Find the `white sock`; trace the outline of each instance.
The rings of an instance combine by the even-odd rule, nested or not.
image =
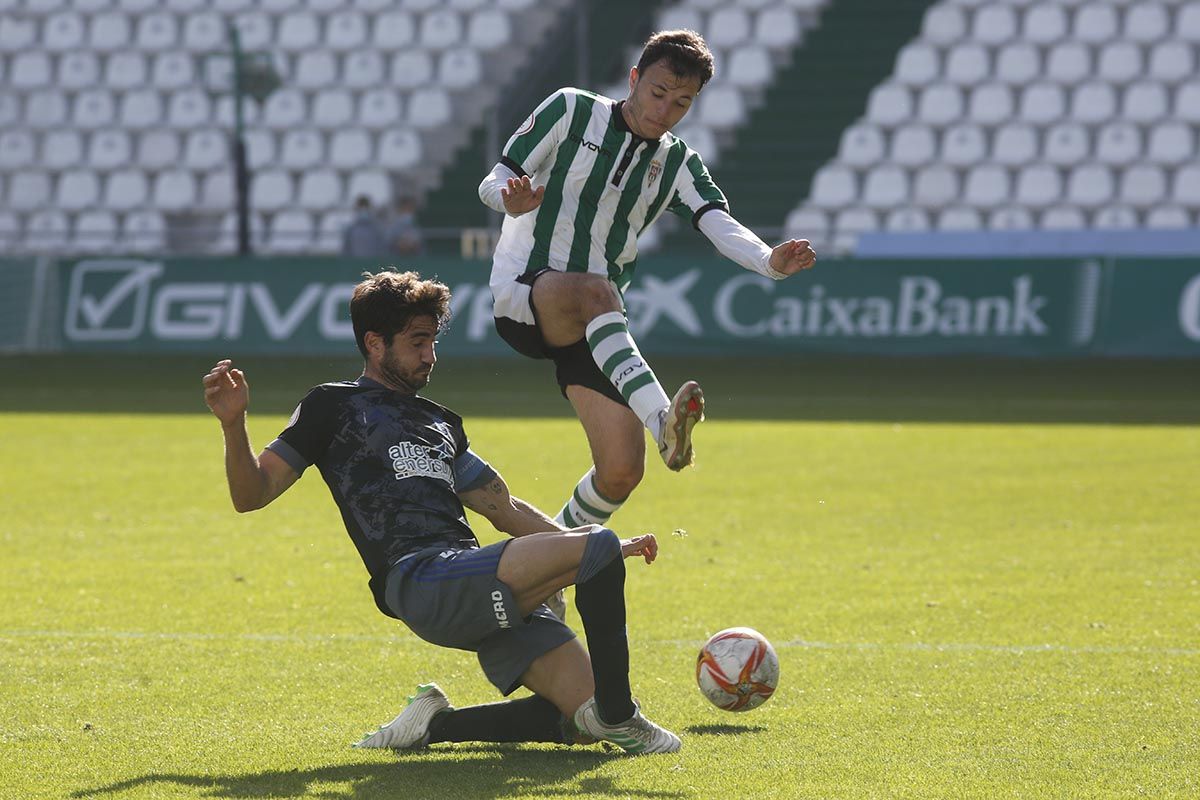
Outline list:
[[[621,312],[608,312],[593,319],[586,327],[586,339],[595,361],[637,416],[656,438],[660,435],[660,412],[669,406],[670,401],[647,363],[640,353]]]
[[[624,501],[614,501],[602,495],[595,486],[595,468],[593,467],[579,482],[571,496],[555,518],[560,525],[571,528],[587,524],[605,524],[616,511],[620,508]]]

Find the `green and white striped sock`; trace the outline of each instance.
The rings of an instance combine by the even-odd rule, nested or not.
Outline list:
[[[620,393],[628,405],[656,438],[659,434],[659,416],[661,411],[669,406],[670,401],[647,363],[640,353],[630,333],[624,315],[619,312],[608,312],[593,319],[586,327],[586,339],[594,360]]]
[[[556,522],[565,527],[571,528],[587,524],[605,524],[624,502],[611,500],[600,493],[595,484],[595,468],[593,467],[579,482],[571,496],[555,518]]]

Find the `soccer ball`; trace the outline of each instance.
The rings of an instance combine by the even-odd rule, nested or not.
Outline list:
[[[711,637],[700,650],[696,667],[696,680],[702,694],[720,709],[739,712],[751,710],[763,704],[773,693],[778,683],[779,665],[777,655],[769,642],[758,631],[745,627],[734,627],[719,632]]]

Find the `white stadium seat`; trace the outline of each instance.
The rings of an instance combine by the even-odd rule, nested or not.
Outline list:
[[[152,52],[168,50],[177,44],[178,30],[177,19],[175,15],[168,13],[151,13],[138,18],[135,40],[139,50]]]
[[[903,86],[892,83],[885,83],[877,86],[872,90],[869,96],[866,116],[869,121],[887,127],[893,127],[911,118],[913,109],[911,93]]]
[[[269,253],[299,253],[308,251],[311,247],[314,232],[310,215],[304,211],[288,210],[275,214],[271,222],[270,231],[264,243],[264,250]]]
[[[483,77],[484,69],[478,51],[471,49],[460,49],[456,48],[442,53],[439,58],[438,73],[438,80],[439,84],[449,89],[465,89],[479,84]]]
[[[708,87],[698,98],[699,108],[698,120],[707,126],[720,130],[732,128],[742,123],[746,116],[743,94],[734,87],[718,85]]]
[[[327,129],[339,128],[350,124],[354,117],[354,99],[352,94],[346,90],[334,88],[320,91],[313,98],[310,117],[310,123],[320,128]]]
[[[735,49],[730,57],[726,77],[729,83],[740,88],[760,88],[769,84],[774,73],[770,55],[767,48],[751,44],[741,46]]]
[[[1177,87],[1174,93],[1173,104],[1174,116],[1181,121],[1193,123],[1200,123],[1200,81],[1187,82]]]
[[[341,251],[342,243],[342,231],[353,219],[352,213],[344,210],[335,210],[321,215],[319,226],[316,238],[312,244],[314,251],[326,253],[337,253]]]
[[[1045,125],[1064,117],[1066,107],[1066,100],[1063,87],[1054,83],[1042,82],[1028,86],[1021,92],[1019,118],[1036,125]]]
[[[232,209],[236,201],[235,194],[235,183],[232,171],[226,170],[216,170],[204,175],[201,183],[199,199],[198,200],[200,208],[211,211],[222,211]]]
[[[472,13],[468,22],[466,40],[468,46],[478,50],[488,52],[508,45],[512,37],[511,22],[508,14],[498,10],[485,9]]]
[[[320,169],[306,172],[301,177],[298,202],[301,208],[312,210],[326,210],[338,206],[342,201],[342,182],[337,172],[331,169]]]
[[[1107,206],[1096,211],[1093,216],[1092,227],[1099,230],[1128,230],[1140,227],[1138,216],[1133,208],[1119,206]]]
[[[39,130],[43,130],[61,127],[65,122],[68,116],[68,103],[65,93],[53,90],[40,90],[26,96],[25,121],[29,127]]]
[[[389,179],[382,172],[370,170],[372,171],[358,171],[351,174],[345,197],[354,198],[364,195],[371,199],[373,206],[383,206],[390,202],[392,193]]]
[[[1046,77],[1057,83],[1069,85],[1074,85],[1092,77],[1092,58],[1090,48],[1085,44],[1075,41],[1064,41],[1053,46],[1049,51],[1046,62]]]
[[[688,4],[670,4],[657,12],[657,30],[686,29],[700,31],[704,29],[704,16],[699,9]]]
[[[980,44],[971,42],[957,45],[951,48],[946,57],[944,76],[948,81],[964,86],[972,86],[986,80],[992,71],[988,49]]]
[[[282,140],[279,164],[286,169],[298,171],[309,169],[316,166],[324,160],[324,148],[321,136],[318,132],[309,128],[301,128],[284,133]]]
[[[195,179],[192,173],[184,170],[168,170],[157,175],[154,181],[152,193],[152,206],[161,211],[174,212],[191,210],[197,203],[197,188]]]
[[[1046,161],[1053,165],[1063,167],[1076,165],[1088,159],[1091,154],[1090,138],[1087,129],[1081,124],[1068,121],[1053,126],[1045,132],[1043,154]]]
[[[103,206],[113,211],[127,211],[146,206],[148,195],[148,184],[145,174],[139,169],[123,169],[109,175],[105,183]]]
[[[401,52],[415,41],[416,33],[416,27],[412,14],[402,11],[391,10],[376,17],[372,29],[372,43],[375,48],[380,50]]]
[[[1097,74],[1100,79],[1115,84],[1125,84],[1140,76],[1144,71],[1141,49],[1138,45],[1128,41],[1117,41],[1107,43],[1101,48],[1097,66]]]
[[[944,126],[963,118],[963,98],[961,90],[957,86],[942,83],[930,85],[921,90],[915,119],[940,127]]]
[[[1170,121],[1152,127],[1147,153],[1149,161],[1174,167],[1197,157],[1196,138],[1191,126],[1179,121]]]
[[[1149,44],[1160,40],[1167,36],[1169,29],[1169,19],[1166,7],[1160,3],[1148,2],[1139,2],[1130,7],[1126,13],[1124,23],[1124,36],[1133,42],[1144,44]]]
[[[463,28],[460,16],[452,11],[446,10],[435,10],[423,15],[419,27],[418,43],[424,48],[439,51],[459,43],[463,38]]]
[[[1192,219],[1187,210],[1178,206],[1163,206],[1159,205],[1149,210],[1146,215],[1145,227],[1151,229],[1184,229],[1192,227]]]
[[[1195,43],[1200,42],[1200,6],[1194,3],[1187,3],[1178,9],[1175,27],[1175,35],[1186,41]]]
[[[831,227],[828,215],[824,211],[806,207],[800,207],[791,211],[786,218],[784,225],[786,237],[795,238],[806,238],[812,241],[825,239]]]
[[[921,41],[914,41],[905,45],[898,55],[893,77],[897,81],[906,85],[919,87],[936,80],[940,74],[940,54],[936,47]]]
[[[42,209],[32,214],[28,219],[24,238],[25,246],[30,251],[42,253],[52,253],[61,249],[70,232],[70,224],[66,213],[57,209]]]
[[[81,47],[84,41],[85,27],[84,17],[74,12],[63,12],[54,14],[46,19],[42,27],[41,40],[41,45],[51,52],[63,52],[75,50]]]
[[[16,214],[4,211],[0,211],[0,249],[7,251],[19,247],[21,227],[19,219]]]
[[[861,200],[870,208],[883,209],[899,206],[908,198],[910,189],[908,175],[901,167],[889,164],[882,164],[874,167],[866,173]]]
[[[176,129],[188,130],[213,123],[213,114],[210,97],[206,92],[198,89],[187,89],[171,94],[167,114],[168,125]]]
[[[320,24],[316,15],[301,11],[286,14],[280,19],[276,35],[276,45],[286,52],[294,53],[306,51],[317,46],[320,41]]]
[[[861,122],[845,129],[841,135],[838,158],[841,162],[855,166],[867,166],[883,159],[886,139],[881,129],[868,123]],[[680,137],[697,147],[686,135]]]
[[[1000,48],[996,60],[995,75],[997,79],[1008,84],[1020,86],[1031,82],[1042,75],[1042,57],[1039,49],[1026,41],[1013,41]]]
[[[362,50],[345,55],[342,83],[345,87],[353,89],[369,89],[382,85],[385,79],[386,69],[386,63],[382,54],[374,50]]]
[[[1117,99],[1116,90],[1108,84],[1094,81],[1079,85],[1073,90],[1070,107],[1070,116],[1074,121],[1093,124],[1104,122],[1114,117],[1117,109]]]
[[[88,170],[70,170],[58,176],[54,201],[54,207],[71,212],[83,211],[96,205],[100,195],[100,185],[99,180],[95,172]]]
[[[982,164],[971,168],[967,173],[965,182],[963,199],[968,205],[979,208],[994,208],[1006,202],[1011,197],[1011,181],[1008,170],[1001,166],[993,164]]]
[[[725,6],[718,9],[709,15],[705,31],[705,37],[710,46],[723,50],[736,46],[749,41],[752,31],[750,15],[745,9],[734,6]]]
[[[1029,209],[1017,206],[995,210],[988,215],[987,227],[991,230],[1028,230],[1034,227],[1033,216]]]
[[[1160,83],[1151,81],[1139,81],[1126,88],[1123,99],[1122,110],[1124,118],[1138,123],[1150,123],[1157,122],[1168,114],[1169,106],[1168,92],[1165,86]]]
[[[224,131],[216,129],[198,129],[188,134],[184,155],[183,163],[187,168],[201,172],[205,172],[226,164],[231,163],[231,156]]]
[[[104,210],[88,210],[76,216],[69,245],[69,249],[75,252],[103,253],[111,250],[119,237],[119,228],[115,214]]]
[[[1070,203],[1086,208],[1095,208],[1107,203],[1113,198],[1115,190],[1111,168],[1097,164],[1083,164],[1072,169],[1068,182],[1066,198]]]
[[[166,245],[167,226],[164,218],[160,212],[153,210],[142,210],[126,215],[122,231],[122,246],[136,253],[158,253],[165,249]]]
[[[834,164],[826,164],[817,170],[814,176],[812,188],[809,194],[810,202],[817,207],[829,209],[841,207],[855,200],[858,195],[857,178],[854,172],[846,167]]]
[[[391,66],[391,85],[398,88],[413,89],[427,85],[432,81],[434,73],[434,62],[430,53],[420,50],[407,50],[400,53],[393,58]]]
[[[15,124],[20,117],[20,101],[16,93],[0,93],[0,127],[6,127]]]
[[[984,159],[987,151],[987,139],[981,127],[970,123],[963,123],[947,128],[942,135],[940,151],[940,158],[946,163],[961,167],[970,166]]]
[[[1096,159],[1102,163],[1115,166],[1123,166],[1140,159],[1142,155],[1142,135],[1137,126],[1127,122],[1119,121],[1109,123],[1100,128],[1096,138]]]
[[[30,131],[16,130],[0,131],[0,170],[9,171],[23,167],[27,167],[34,163],[36,149],[33,135]]]
[[[294,189],[291,177],[285,172],[281,170],[263,170],[255,174],[252,179],[250,189],[250,204],[255,211],[277,211],[291,205],[294,200]]]
[[[967,31],[967,21],[965,12],[958,8],[940,3],[935,3],[928,8],[923,19],[922,28],[922,38],[934,44],[941,46],[950,46],[965,38]]]
[[[329,163],[336,168],[345,169],[351,169],[367,165],[371,159],[372,142],[368,132],[360,128],[351,128],[335,132],[331,138],[329,145]]]
[[[885,230],[893,232],[920,232],[927,231],[932,227],[928,212],[922,209],[904,208],[897,208],[888,213],[883,224]]]
[[[852,207],[840,210],[834,215],[833,228],[838,233],[847,233],[856,234],[868,231],[875,231],[880,229],[880,222],[876,212],[865,208]]]
[[[939,214],[937,228],[943,231],[977,231],[983,228],[982,218],[978,210],[973,208],[954,207],[946,209]]]
[[[301,53],[296,59],[292,84],[303,89],[319,89],[334,85],[338,82],[338,61],[334,53],[328,50],[312,50]]]
[[[417,164],[421,157],[421,146],[419,137],[412,130],[392,128],[386,131],[380,137],[376,159],[380,166],[387,169],[398,170],[409,168]]]
[[[996,82],[977,85],[970,92],[967,117],[970,121],[990,127],[1006,122],[1012,118],[1014,111],[1013,91],[1005,84]]]
[[[303,95],[298,89],[283,88],[272,93],[267,99],[263,108],[262,121],[264,125],[273,130],[286,130],[308,122],[306,103]]]
[[[182,40],[183,47],[190,51],[200,53],[223,49],[227,47],[225,23],[222,18],[214,13],[188,14],[184,21]],[[241,45],[246,48],[252,46],[243,40]]]
[[[1022,39],[1031,43],[1043,45],[1051,44],[1064,38],[1068,31],[1068,15],[1066,9],[1060,5],[1044,3],[1033,6],[1026,10],[1023,16]]]
[[[131,51],[114,53],[107,58],[105,70],[105,85],[112,89],[125,90],[136,88],[146,84],[148,71],[146,61],[141,53]]]
[[[416,90],[410,97],[408,108],[408,121],[413,126],[422,129],[434,128],[443,125],[450,120],[452,111],[449,95],[442,89],[436,86],[432,86]]]
[[[1175,84],[1192,76],[1196,68],[1192,49],[1187,43],[1177,40],[1168,40],[1156,43],[1151,50],[1148,71],[1149,77],[1168,83]]]
[[[402,109],[398,93],[390,89],[382,88],[367,91],[360,98],[357,116],[358,124],[370,130],[382,130],[401,122]]]
[[[1075,15],[1073,32],[1076,39],[1093,44],[1098,44],[1117,37],[1118,33],[1118,14],[1117,9],[1110,5],[1095,3],[1090,3],[1081,6]]]
[[[922,125],[908,125],[897,129],[892,133],[890,154],[892,162],[907,167],[919,166],[930,162],[935,158],[937,150],[937,141],[933,129]]]
[[[1048,164],[1035,164],[1024,167],[1019,171],[1017,179],[1015,201],[1021,205],[1033,208],[1043,208],[1058,201],[1062,193],[1062,178],[1058,169]]]
[[[276,165],[276,147],[275,136],[271,131],[262,129],[251,129],[244,132],[243,139],[246,151],[247,164],[252,171],[263,167]]]
[[[145,129],[161,126],[163,121],[162,99],[158,93],[151,89],[139,89],[124,94],[121,99],[119,116],[120,122],[123,127],[134,129]]]
[[[1044,230],[1083,230],[1087,228],[1086,218],[1082,210],[1074,206],[1059,206],[1047,210],[1041,215],[1040,228]]]
[[[165,129],[149,130],[140,136],[136,152],[136,163],[140,166],[152,171],[163,169],[177,164],[181,156],[181,150],[179,138],[176,133]]]
[[[90,87],[96,86],[99,80],[100,72],[99,60],[95,53],[87,52],[73,52],[61,55],[58,61],[57,84],[60,88],[68,90],[78,90]]]
[[[77,130],[69,129],[49,131],[42,142],[42,148],[41,165],[53,170],[64,170],[83,162],[84,145],[82,135]]]
[[[1200,164],[1191,163],[1184,166],[1175,171],[1172,184],[1171,198],[1173,202],[1195,209],[1200,207]]]
[[[124,168],[132,164],[132,145],[129,133],[122,130],[105,130],[93,134],[90,139],[87,154],[87,165],[95,170],[108,171]]]
[[[155,57],[152,70],[152,79],[155,86],[164,90],[180,89],[192,84],[195,79],[195,67],[194,60],[189,54],[177,50],[161,53]]]
[[[48,54],[38,51],[17,53],[12,59],[12,69],[11,86],[20,89],[30,89],[50,86],[53,81],[52,59]]]
[[[983,5],[974,15],[972,27],[972,37],[977,41],[993,46],[997,45],[1012,39],[1016,35],[1018,28],[1017,12],[1009,6],[997,4]]]
[[[1122,202],[1141,209],[1149,208],[1166,201],[1168,187],[1167,176],[1162,167],[1150,164],[1138,164],[1125,169],[1120,177],[1118,196]]]
[[[367,42],[367,18],[360,12],[346,10],[333,14],[326,20],[325,41],[327,47],[338,52],[349,52],[361,47]]]
[[[916,171],[914,183],[914,200],[917,205],[933,209],[943,208],[958,198],[960,189],[958,172],[943,164],[934,164]]]
[[[275,41],[274,28],[271,18],[265,14],[253,12],[238,14],[235,23],[238,29],[242,48],[248,51],[260,50],[274,45]]]
[[[801,25],[794,10],[784,6],[774,6],[757,12],[754,25],[753,41],[772,49],[785,49],[794,47],[801,39],[802,33]]]
[[[38,36],[37,24],[35,20],[6,15],[0,18],[0,52],[14,53],[24,51],[34,46]]]

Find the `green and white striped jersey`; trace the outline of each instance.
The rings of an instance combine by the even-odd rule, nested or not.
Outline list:
[[[562,271],[578,271],[608,276],[622,293],[632,280],[637,259],[637,236],[666,210],[682,215],[697,225],[702,214],[713,209],[728,210],[724,195],[711,178],[699,154],[670,132],[653,141],[632,134],[619,111],[620,104],[609,98],[578,89],[563,88],[545,99],[507,142],[500,162],[518,176],[529,175],[534,186],[545,185],[544,199],[538,208],[519,217],[505,216],[495,256],[491,283],[549,267]]]

